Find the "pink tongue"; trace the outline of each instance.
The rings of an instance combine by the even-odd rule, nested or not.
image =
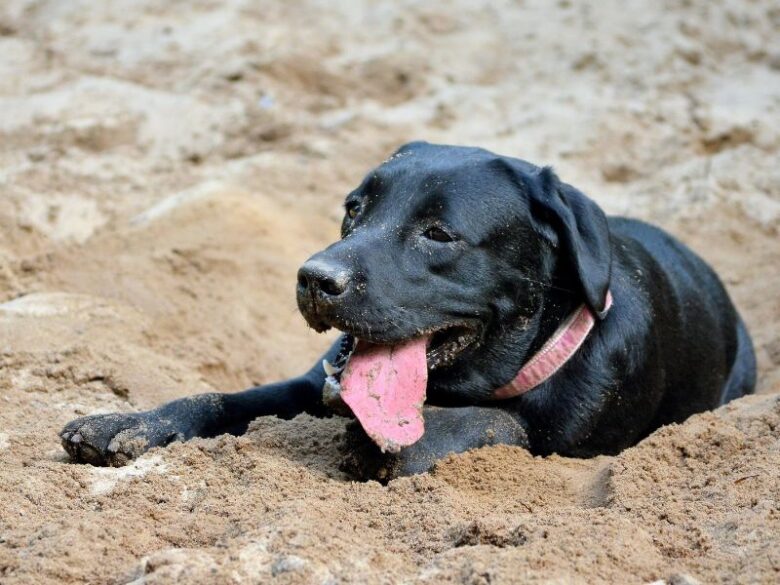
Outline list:
[[[422,337],[394,346],[375,345],[360,340],[341,376],[341,397],[351,409],[368,435],[382,450],[397,453],[403,447],[411,445],[421,438],[424,432],[422,408],[426,396],[427,376],[426,354],[427,338]]]

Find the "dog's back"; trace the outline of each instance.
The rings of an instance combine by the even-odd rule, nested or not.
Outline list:
[[[658,337],[667,341],[668,347],[658,347],[659,357],[667,374],[665,396],[660,406],[654,426],[681,421],[694,413],[713,408],[754,391],[756,376],[756,362],[751,339],[724,286],[714,271],[704,260],[675,238],[660,229],[637,220],[612,216],[608,221],[617,247],[633,244],[640,247],[647,255],[656,272],[651,277],[654,294],[649,296],[653,305],[654,326],[665,329],[665,335]],[[671,339],[678,339],[679,343],[668,343]]]

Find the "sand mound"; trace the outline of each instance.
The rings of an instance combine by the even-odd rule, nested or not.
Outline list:
[[[780,579],[780,334],[780,245],[780,128],[780,54],[776,41],[780,15],[773,2],[543,2],[492,3],[457,0],[439,6],[410,2],[203,2],[6,0],[0,9],[0,432],[0,583],[458,583],[685,582],[772,583]],[[309,366],[329,341],[308,331],[295,309],[293,290],[297,265],[337,234],[341,197],[402,141],[417,139],[479,145],[550,165],[613,213],[631,214],[660,224],[693,246],[721,272],[754,337],[759,363],[759,395],[659,431],[622,455],[588,460],[532,457],[518,448],[487,448],[445,460],[431,474],[380,484],[350,482],[339,470],[345,420],[259,419],[246,436],[199,440],[150,453],[123,469],[101,469],[68,463],[55,434],[66,421],[84,414],[145,408],[192,392],[238,389],[296,374]]]

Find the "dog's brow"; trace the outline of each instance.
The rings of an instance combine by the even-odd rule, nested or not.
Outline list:
[[[389,181],[388,173],[380,171],[379,169],[375,169],[364,179],[364,189],[370,194],[385,186]]]

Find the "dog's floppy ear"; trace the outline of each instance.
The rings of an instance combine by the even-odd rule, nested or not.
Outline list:
[[[558,238],[558,245],[568,259],[576,273],[587,303],[593,312],[601,319],[606,316],[606,299],[611,277],[611,250],[609,229],[605,214],[598,205],[574,187],[560,181],[551,168],[545,167],[535,174],[527,177],[528,193],[533,214],[552,227]]]

